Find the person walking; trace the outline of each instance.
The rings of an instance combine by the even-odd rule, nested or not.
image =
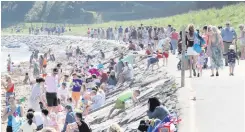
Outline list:
[[[222,38],[220,34],[220,32],[218,28],[214,26],[212,26],[209,33],[210,35],[208,49],[207,47],[208,51],[207,52],[209,57],[211,58],[211,73],[212,71],[211,77],[215,76],[214,75],[214,69],[216,69],[216,76],[219,76],[219,71],[218,73],[219,67],[220,69],[223,65],[223,53],[224,47]]]
[[[54,67],[52,75],[47,76],[45,80],[45,83],[47,87],[46,88],[46,97],[48,108],[49,111],[52,112],[58,104],[57,105],[57,101],[58,97],[57,99],[58,86],[57,88],[58,84],[58,80],[57,73],[58,75],[58,70],[59,69],[55,68]]]
[[[237,35],[234,29],[233,27],[232,29],[230,22],[227,22],[226,25],[226,27],[222,29],[221,34],[221,35],[223,39],[224,48],[224,52],[228,52],[229,48],[230,44],[231,46],[234,40],[237,40]],[[225,66],[228,66],[228,57],[225,57]]]
[[[240,26],[239,24],[239,27],[241,34],[239,38],[238,38],[240,41],[240,45],[241,55],[241,59],[244,60],[245,58],[245,26],[241,24]]]

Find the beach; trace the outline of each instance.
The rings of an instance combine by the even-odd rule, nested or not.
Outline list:
[[[93,112],[86,117],[86,121],[90,124],[90,126],[95,132],[99,132],[107,128],[109,124],[113,123],[117,123],[125,129],[125,131],[131,132],[136,130],[139,124],[139,121],[146,116],[147,106],[147,101],[149,97],[155,96],[159,98],[168,107],[171,112],[177,112],[177,97],[175,94],[178,89],[175,82],[175,78],[168,73],[166,68],[162,67],[149,72],[143,73],[144,68],[146,65],[146,60],[139,56],[135,58],[134,71],[134,80],[129,84],[122,87],[124,88],[139,89],[142,91],[142,95],[140,98],[140,102],[137,106],[129,108],[126,111],[127,114],[120,113],[113,115],[113,118],[109,119],[105,118],[112,107],[113,107],[116,97],[123,91],[119,90],[115,91],[107,95],[106,100],[106,104],[101,108]],[[78,46],[85,51],[85,54],[97,54],[101,50],[105,51],[106,57],[103,62],[107,67],[109,58],[114,58],[118,59],[120,53],[129,54],[129,51],[126,50],[126,45],[118,43],[114,41],[110,40],[101,40],[89,39],[84,37],[70,36],[51,36],[15,35],[7,35],[2,37],[3,44],[7,44],[17,40],[19,43],[24,43],[28,46],[29,50],[27,54],[21,54],[24,56],[18,56],[22,52],[10,53],[14,61],[20,60],[24,62],[20,64],[22,71],[22,73],[12,75],[12,77],[16,87],[15,90],[17,99],[23,97],[27,97],[27,100],[30,95],[30,85],[23,85],[22,81],[24,77],[24,73],[27,72],[31,75],[31,79],[34,80],[32,76],[32,69],[29,69],[29,58],[30,54],[34,49],[38,49],[42,53],[46,53],[50,48],[54,54],[56,58],[56,62],[48,62],[47,72],[50,73],[52,68],[58,63],[62,63],[63,70],[67,73],[71,70],[74,63],[69,64],[66,60],[65,52],[66,46],[71,46],[75,47]],[[2,88],[2,112],[5,107],[4,104],[5,99],[4,91]],[[26,112],[28,106],[28,100],[22,104]],[[2,131],[4,131],[6,127],[6,123],[2,123]],[[7,52],[1,54],[5,56]],[[15,57],[16,54],[19,58]],[[7,60],[2,57],[1,59]],[[95,62],[99,60],[96,59]]]

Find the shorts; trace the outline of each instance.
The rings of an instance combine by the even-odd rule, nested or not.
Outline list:
[[[79,100],[81,95],[80,92],[72,92],[72,99],[76,101],[78,101]]]
[[[48,65],[43,65],[43,68],[46,68],[47,66]]]
[[[58,98],[57,97],[57,93],[50,93],[46,92],[46,96],[47,104],[49,107],[56,106],[58,106],[57,102]]]
[[[169,56],[169,53],[167,52],[163,52],[163,56],[166,58],[170,57]]]
[[[193,55],[197,55],[199,54],[195,51],[193,47],[188,47],[187,50],[187,54],[188,56]]]
[[[235,63],[229,63],[229,67],[235,68],[233,67],[235,67]]]
[[[114,108],[117,109],[125,109],[125,103],[124,102],[120,100],[116,100]]]
[[[158,40],[158,37],[154,37],[154,40]]]

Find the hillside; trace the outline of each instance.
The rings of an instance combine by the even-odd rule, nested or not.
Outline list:
[[[145,19],[161,17],[165,17],[188,12],[191,10],[195,10],[211,8],[219,8],[238,2],[189,2],[167,2],[163,1],[157,2],[146,1],[142,2],[141,1],[133,2],[132,1],[128,2],[86,2],[78,1],[80,2],[66,1],[61,2],[53,1],[39,1],[35,2],[31,1],[18,1],[12,2],[6,1],[1,3],[2,7],[1,11],[2,15],[2,27],[4,27],[21,22],[41,22],[50,23],[89,24],[106,22],[116,20],[116,21]]]
[[[197,28],[201,28],[202,26],[207,24],[218,25],[224,25],[224,24],[227,20],[231,21],[233,27],[238,31],[238,25],[242,23],[245,23],[245,3],[238,3],[240,4],[232,5],[219,9],[214,8],[206,10],[194,11],[185,14],[175,15],[170,17],[158,18],[144,20],[124,21],[113,21],[101,24],[80,25],[78,24],[69,24],[65,26],[72,28],[72,32],[68,32],[65,34],[79,35],[86,34],[87,29],[88,27],[92,27],[96,28],[103,27],[105,28],[111,26],[109,27],[121,26],[125,27],[130,25],[139,26],[141,23],[145,25],[160,26],[167,26],[168,24],[172,24],[173,26],[179,30],[181,26],[186,25],[190,23],[194,23]],[[28,29],[31,25],[38,26],[38,27],[42,26],[42,23],[23,23],[25,24],[20,24],[19,26],[24,29],[23,33],[28,33]],[[9,33],[10,29],[7,28],[2,30],[3,33]],[[50,26],[55,24],[45,23],[44,25]]]

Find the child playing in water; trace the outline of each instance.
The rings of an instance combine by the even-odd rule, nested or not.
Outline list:
[[[197,77],[202,76],[202,70],[204,63],[205,59],[205,55],[204,48],[199,55],[198,57],[197,64],[198,72]]]

